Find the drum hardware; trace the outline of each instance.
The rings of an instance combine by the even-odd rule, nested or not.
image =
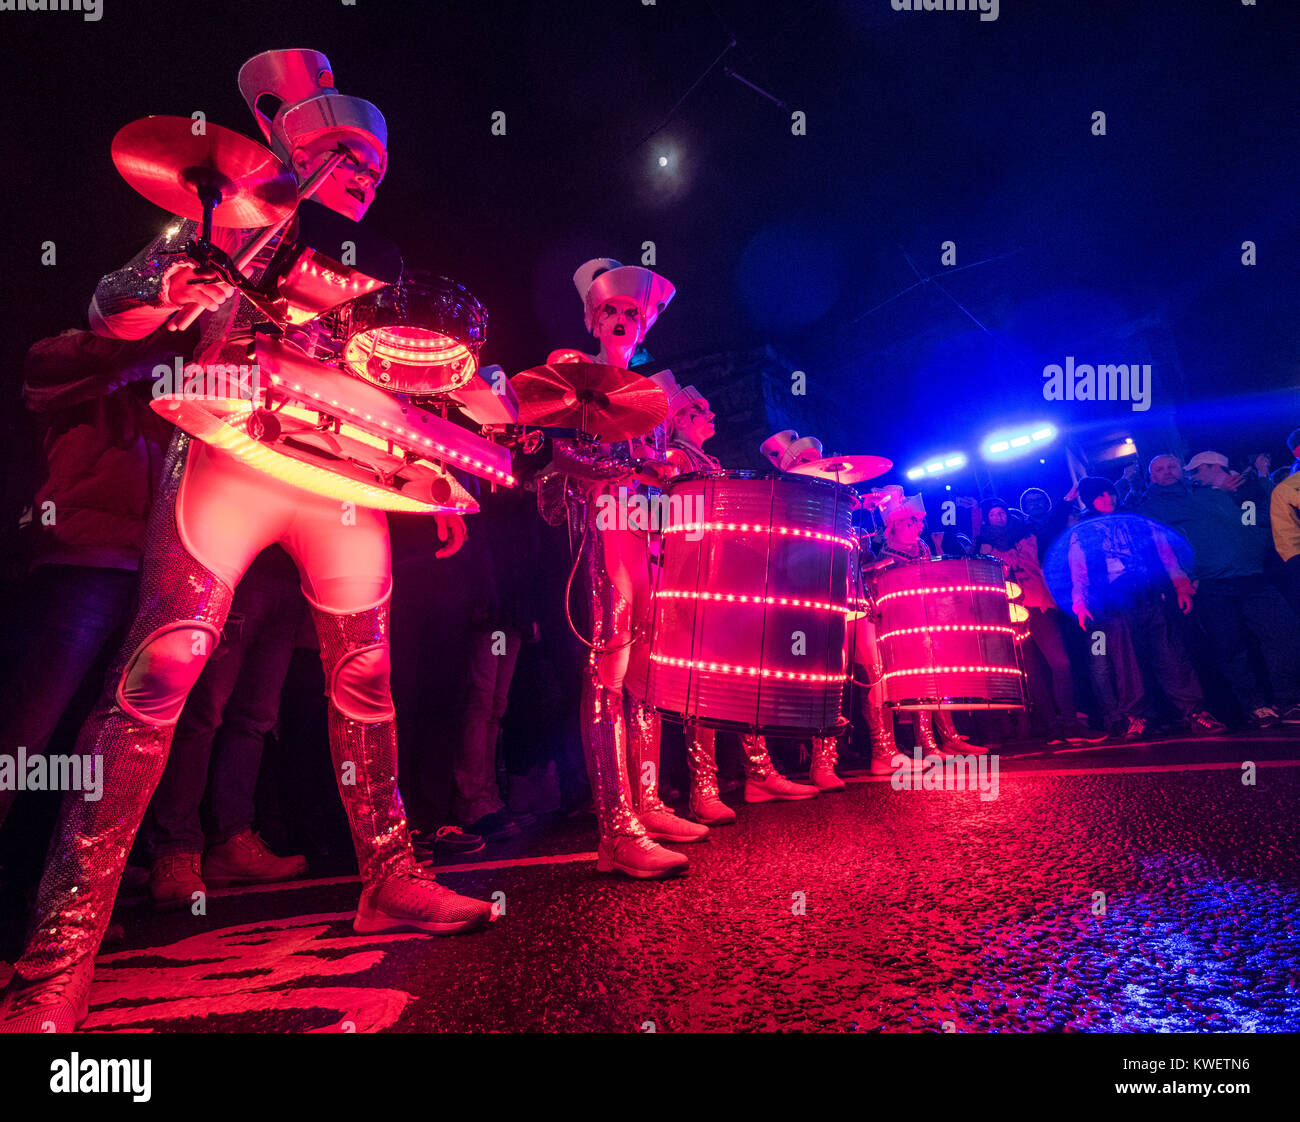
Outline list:
[[[321,184],[349,154],[347,149],[340,144],[303,183],[297,186],[295,205],[291,213],[279,221],[251,234],[234,256],[235,267],[240,271],[249,267],[264,247],[285,228],[297,211],[297,205],[314,195]],[[175,314],[168,322],[169,331],[182,331],[189,327],[197,318],[202,309],[197,304],[186,310]]]
[[[564,361],[530,368],[509,379],[519,399],[519,421],[547,428],[572,428],[592,442],[611,443],[638,437],[650,432],[668,416],[668,403],[663,391],[646,377],[615,366],[584,361]]]
[[[190,117],[150,116],[127,124],[118,131],[112,142],[112,162],[135,192],[169,212],[201,223],[200,241],[210,243],[213,226],[245,228],[284,222],[294,210],[297,189],[293,174],[267,147],[220,125],[208,124],[202,134],[195,135]]]
[[[213,273],[241,293],[273,322],[281,323],[272,302],[241,274],[243,266],[211,242],[214,227],[282,227],[296,209],[298,189],[292,172],[263,145],[222,126],[210,124],[197,136],[188,117],[152,116],[133,121],[118,131],[112,143],[112,158],[121,175],[136,192],[171,213],[200,222],[200,233],[186,245],[185,252],[200,271]],[[193,320],[177,324],[178,331]]]
[[[790,473],[810,476],[842,484],[851,484],[875,478],[888,472],[893,466],[893,462],[887,458],[871,455],[853,455],[838,457],[829,457],[800,463],[789,469]]]

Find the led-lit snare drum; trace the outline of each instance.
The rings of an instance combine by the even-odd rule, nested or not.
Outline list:
[[[995,558],[940,558],[886,568],[875,574],[872,581],[876,637],[884,667],[883,698],[885,706],[902,710],[1023,708],[1023,676],[1002,562]]]
[[[728,471],[681,475],[664,488],[668,518],[663,540],[662,580],[655,599],[650,697],[663,714],[712,726],[773,734],[813,735],[837,728],[846,676],[845,639],[853,542],[850,526],[851,491],[845,486],[805,477]]]
[[[346,341],[341,356],[342,364],[353,373],[387,391],[416,396],[431,396],[449,393],[467,384],[476,373],[479,353],[486,336],[487,312],[464,287],[444,277],[389,286],[351,301],[339,313]]]
[[[411,402],[411,397],[441,397],[463,388],[477,376],[479,351],[485,335],[486,312],[463,287],[439,277],[437,284],[386,285],[324,313],[280,339],[260,335],[255,345],[256,392],[226,397],[185,392],[161,395],[153,407],[187,432],[294,486],[366,507],[388,511],[469,513],[479,509],[476,501],[447,470],[453,466],[495,484],[514,485],[508,450]]]

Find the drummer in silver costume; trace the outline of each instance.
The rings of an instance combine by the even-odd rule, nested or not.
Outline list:
[[[915,563],[933,557],[933,552],[924,539],[925,507],[920,495],[904,497],[901,487],[891,486],[870,494],[864,504],[879,509],[885,524],[885,538],[873,562],[868,562],[869,571],[876,572],[895,565]],[[869,671],[873,685],[867,693],[865,704],[873,745],[872,769],[874,774],[891,774],[903,756],[895,757],[893,715],[882,706],[880,685],[883,671],[874,642],[871,642]],[[913,716],[917,744],[926,758],[956,755],[983,755],[988,749],[971,743],[961,736],[947,710],[919,710]]]
[[[0,1014],[4,1031],[69,1030],[86,1017],[94,956],[102,940],[131,843],[167,760],[174,729],[190,689],[219,642],[235,586],[257,553],[279,541],[297,562],[318,632],[326,677],[331,752],[358,859],[363,889],[354,926],[359,933],[405,929],[444,934],[484,926],[494,915],[489,903],[452,894],[415,863],[397,784],[396,728],[389,686],[389,610],[391,583],[387,523],[382,511],[358,508],[343,518],[339,502],[256,471],[227,453],[178,431],[169,451],[142,561],[139,610],[109,674],[102,697],[81,732],[77,753],[100,757],[105,781],[99,802],[66,796],[39,892],[33,928]],[[314,50],[266,51],[241,68],[239,85],[269,143],[302,182],[343,145],[348,155],[316,192],[315,200],[355,221],[366,212],[386,166],[386,126],[371,103],[337,93],[328,59]],[[127,339],[148,336],[175,313],[198,306],[203,312],[197,363],[247,363],[249,340],[261,315],[229,285],[200,270],[184,253],[195,224],[179,220],[125,267],[101,280],[89,313],[96,333]],[[296,257],[296,229],[292,226],[267,246],[246,272],[255,283]],[[212,241],[229,252],[250,232],[219,228]],[[274,100],[273,117],[263,110],[267,98]]]
[[[657,879],[686,871],[688,858],[658,844],[655,839],[679,843],[702,840],[708,828],[675,816],[658,798],[658,718],[646,701],[649,655],[648,636],[652,611],[648,527],[638,528],[601,515],[602,498],[625,503],[636,486],[660,482],[670,470],[646,441],[631,441],[630,458],[606,444],[567,440],[555,443],[554,470],[568,478],[570,536],[580,529],[593,628],[591,653],[582,677],[581,735],[599,826],[598,872],[617,871],[639,879]],[[653,271],[604,258],[587,262],[573,276],[584,305],[586,327],[602,344],[596,357],[569,351],[551,354],[550,362],[589,360],[627,370],[637,347],[674,295],[673,285]]]
[[[720,462],[703,450],[702,445],[714,435],[714,416],[707,401],[694,386],[681,387],[670,370],[651,376],[669,398],[668,460],[679,473],[722,470]],[[715,729],[688,721],[685,730],[688,763],[691,777],[690,812],[699,822],[712,826],[735,822],[736,814],[720,798],[717,776]],[[797,783],[786,778],[773,765],[763,736],[753,732],[740,734],[745,774],[744,797],[746,802],[799,801],[815,797],[820,789],[843,789],[843,784],[833,775],[833,761],[829,770],[833,783],[826,786]],[[825,747],[815,749],[814,766],[820,775],[826,758]],[[827,738],[818,738],[819,745]]]

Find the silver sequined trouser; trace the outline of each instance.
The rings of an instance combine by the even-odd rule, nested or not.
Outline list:
[[[766,747],[765,739],[762,735],[748,733],[740,735],[743,752],[743,763],[747,779],[754,782],[762,782],[772,774],[774,768]]]
[[[129,674],[128,665],[149,639],[182,620],[187,626],[172,632],[210,654],[228,613],[233,590],[186,552],[176,531],[176,495],[185,470],[187,439],[174,440],[163,469],[162,485],[150,525],[148,542],[141,566],[141,584],[138,613],[111,668],[103,694],[80,733],[75,752],[80,756],[93,755],[102,767],[102,798],[90,802],[77,792],[66,792],[38,893],[30,936],[15,971],[28,980],[56,974],[97,951],[110,918],[124,865],[146,807],[163,773],[175,725],[175,716],[167,725],[139,720],[123,708],[119,686]],[[204,661],[194,659],[192,678],[196,679]]]
[[[635,807],[639,814],[667,810],[659,794],[661,721],[658,712],[643,698],[631,696],[628,701],[628,724],[629,732],[628,771]]]
[[[624,681],[627,671],[633,627],[633,575],[638,575],[636,549],[641,550],[640,567],[644,571],[644,544],[631,534],[595,529],[593,513],[585,550],[594,647],[583,673],[580,720],[582,741],[601,839],[642,835],[646,832],[635,812],[628,772],[628,734],[624,711]]]
[[[691,722],[686,725],[685,736],[687,757],[695,798],[703,800],[718,799],[720,795],[718,786],[715,744],[716,734],[714,729]]]
[[[363,886],[370,887],[394,872],[409,871],[415,864],[397,778],[398,755],[395,717],[389,692],[389,599],[365,611],[341,614],[312,609],[320,645],[328,698],[329,743],[336,781],[348,820]]]
[[[817,737],[813,739],[812,762],[812,767],[822,767],[832,771],[838,762],[838,737]]]

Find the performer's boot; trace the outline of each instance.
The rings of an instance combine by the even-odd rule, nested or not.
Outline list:
[[[615,690],[600,683],[596,668],[589,665],[584,671],[582,698],[582,741],[600,833],[596,869],[601,872],[617,871],[638,879],[658,879],[684,872],[690,864],[685,856],[660,846],[651,839],[635,813],[628,782],[626,732],[622,701],[622,688]]]
[[[388,600],[373,608],[349,614],[336,614],[313,607],[327,687],[330,749],[338,786],[350,826],[362,883],[362,892],[353,926],[358,935],[409,929],[434,934],[452,934],[486,926],[496,915],[490,903],[462,896],[437,883],[432,874],[415,862],[397,782],[396,724],[389,689]]]
[[[747,803],[761,803],[771,801],[800,801],[815,797],[819,792],[816,786],[797,783],[787,779],[773,766],[766,748],[765,741],[761,735],[746,733],[741,736],[746,777],[743,797]]]
[[[944,710],[938,710],[934,718],[934,727],[945,754],[986,755],[988,751],[986,747],[972,743],[960,735],[950,713]]]
[[[927,710],[918,710],[913,715],[913,727],[917,746],[920,750],[923,757],[927,759],[933,757],[938,760],[944,760],[950,754],[943,750],[935,734],[932,713]]]
[[[736,819],[735,811],[721,801],[718,787],[715,748],[716,733],[712,728],[705,728],[689,722],[684,729],[688,764],[691,776],[690,811],[696,820],[710,827],[733,823]]]
[[[897,773],[921,774],[928,766],[924,760],[918,761],[898,751],[894,734],[894,715],[882,706],[868,703],[865,708],[871,743],[871,774],[877,776],[891,776]]]
[[[660,718],[652,707],[642,699],[632,698],[629,703],[629,734],[628,769],[636,813],[651,839],[673,843],[701,842],[710,834],[707,826],[679,817],[661,799],[658,793],[660,774]]]
[[[835,766],[838,761],[837,738],[833,736],[817,737],[813,739],[812,758],[810,770],[810,780],[820,791],[829,792],[846,790],[846,784],[835,772]]]

